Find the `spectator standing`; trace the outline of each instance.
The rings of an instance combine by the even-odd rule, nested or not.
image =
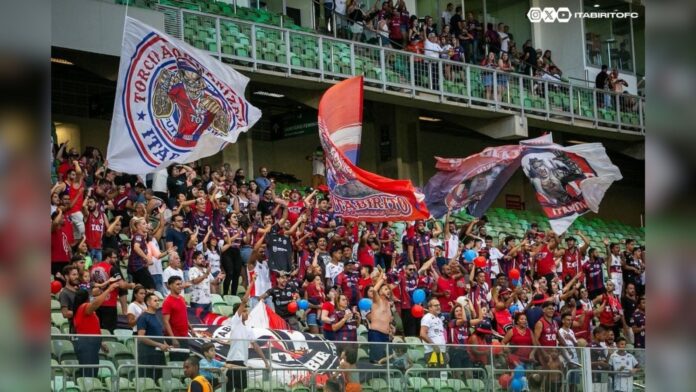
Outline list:
[[[155,283],[149,271],[148,266],[152,263],[151,259],[148,255],[147,240],[148,225],[145,218],[133,218],[131,221],[131,226],[134,230],[131,241],[131,252],[128,261],[128,272],[132,275],[134,283],[138,283],[142,285],[147,289],[151,290],[155,290]]]
[[[126,282],[122,277],[117,255],[115,250],[111,249],[105,249],[103,253],[105,257],[104,261],[94,265],[91,270],[91,281],[94,286],[103,289],[114,282],[119,282],[119,288],[118,292],[111,293],[106,297],[101,305],[97,310],[98,315],[101,323],[101,327],[112,332],[117,328],[118,316],[117,307],[120,303],[121,309],[123,314],[127,314],[127,296],[129,288],[134,288],[135,284]]]
[[[181,278],[177,276],[171,276],[167,282],[170,293],[165,299],[162,305],[162,317],[165,334],[170,337],[172,347],[184,349],[188,348],[188,340],[176,338],[185,338],[189,336],[189,327],[186,302],[182,294],[183,288],[183,283]],[[175,353],[170,353],[170,360],[181,360],[189,355],[186,353],[179,352]]]
[[[497,26],[497,31],[499,39],[500,47],[500,51],[501,57],[503,53],[509,53],[509,48],[510,38],[508,34],[504,31],[504,27],[505,27],[503,23],[499,23]]]
[[[134,334],[137,334],[137,320],[147,308],[147,306],[145,302],[146,292],[145,288],[141,285],[136,285],[132,292],[131,302],[128,307],[126,315],[128,320],[128,325],[133,328]]]
[[[146,308],[137,319],[136,326],[137,334],[139,337],[137,340],[138,358],[140,365],[149,365],[160,366],[166,364],[165,358],[165,354],[170,347],[163,338],[159,339],[157,337],[164,337],[164,328],[160,319],[156,313],[160,302],[159,298],[153,293],[145,294],[144,300]],[[158,380],[162,373],[162,369],[148,369],[148,366],[140,366],[139,377],[150,377]]]
[[[532,44],[532,40],[527,40],[523,45],[522,59],[525,65],[523,74],[524,73],[528,75],[533,75],[533,70],[536,65],[537,61],[537,56],[536,51]]]
[[[391,307],[391,291],[388,284],[386,284],[386,276],[380,269],[374,288],[375,294],[373,299],[371,312],[367,316],[369,321],[368,338],[368,342],[378,343],[370,346],[370,361],[375,363],[386,357],[386,343],[388,343],[392,334],[392,323],[393,317]]]
[[[118,288],[118,283],[112,283],[90,302],[90,294],[85,290],[79,290],[75,295],[75,300],[73,309],[75,334],[82,335],[95,335],[86,337],[82,336],[74,338],[75,350],[79,364],[90,366],[99,365],[99,351],[102,345],[101,331],[100,324],[96,311],[111,293]],[[98,368],[89,368],[87,369],[81,369],[81,377],[95,377],[98,372]]]
[[[284,319],[293,330],[300,331],[301,329],[297,316],[288,310],[288,305],[299,298],[299,292],[294,282],[289,282],[289,274],[284,271],[280,271],[276,279],[276,284],[266,292],[262,294],[260,300],[265,302],[266,298],[271,298],[274,306],[274,310],[278,315]]]
[[[617,339],[617,349],[609,358],[609,365],[613,371],[618,372],[619,373],[613,375],[613,391],[618,392],[633,392],[633,377],[640,369],[639,363],[633,355],[625,350],[627,342],[625,338],[621,337]]]
[[[349,308],[348,298],[343,294],[337,294],[336,299],[334,304],[335,308],[333,320],[331,326],[333,333],[333,340],[337,342],[353,342],[357,341],[357,328],[360,323],[360,314],[357,309],[357,307]],[[342,351],[342,346],[338,351]]]
[[[247,373],[245,369],[234,370],[246,367],[249,356],[249,347],[251,346],[259,357],[263,360],[267,368],[269,367],[269,362],[257,342],[254,334],[250,327],[246,324],[248,317],[248,311],[247,306],[249,299],[249,292],[247,291],[242,299],[239,307],[233,317],[229,319],[226,323],[230,328],[230,345],[226,359],[226,366],[228,369],[226,374],[227,378],[227,391],[237,390],[242,392],[247,386]]]
[[[471,64],[477,64],[481,61],[480,50],[479,46],[482,38],[482,28],[481,23],[477,20],[472,12],[468,12],[465,24],[465,29],[472,37],[470,41],[465,41],[466,49],[466,57]]]
[[[211,281],[218,278],[211,278],[212,266],[206,261],[202,251],[194,251],[193,256],[193,266],[190,270],[189,275],[192,289],[191,302],[191,308],[195,310],[197,315],[202,319],[211,311],[212,302],[211,285]]]
[[[258,186],[259,194],[264,194],[265,190],[269,188],[271,184],[271,180],[268,177],[268,170],[267,168],[262,166],[259,170],[259,174],[260,174],[254,181]]]
[[[610,86],[609,87],[609,82],[608,65],[602,65],[601,70],[597,75],[595,81],[595,88],[598,90],[608,90]],[[609,94],[603,94],[604,98],[603,100],[599,100],[597,103],[599,107],[609,107],[611,98]]]
[[[422,341],[426,343],[424,351],[424,359],[426,363],[432,363],[432,357],[434,353],[437,357],[436,364],[443,365],[449,361],[445,352],[446,336],[443,322],[440,317],[440,302],[435,299],[431,299],[428,303],[428,311],[423,317],[420,324],[420,337]]]
[[[501,343],[504,345],[508,344],[512,346],[519,346],[519,348],[512,349],[508,357],[508,361],[511,365],[516,366],[520,364],[526,364],[534,361],[533,354],[533,348],[530,346],[538,346],[539,344],[534,333],[528,326],[527,316],[523,313],[516,313],[514,316],[514,326],[508,330]]]
[[[498,69],[498,62],[496,58],[496,52],[492,50],[489,51],[485,60],[481,65],[487,69],[483,74],[483,82],[485,89],[486,97],[485,95],[486,100],[493,101],[495,97],[493,91],[493,75],[494,71]]]
[[[501,47],[500,37],[498,33],[495,29],[492,23],[487,23],[484,37],[487,47],[489,53],[492,52],[494,53],[496,57],[499,55]]]
[[[610,243],[608,239],[604,239],[603,241],[606,247],[607,255],[606,263],[607,262],[606,267],[610,277],[614,284],[614,294],[618,296],[622,295],[623,291],[623,279],[622,266],[625,265],[625,261],[622,257],[619,244],[615,243]]]
[[[474,317],[475,313],[474,309],[470,307],[465,308],[457,302],[454,306],[451,312],[450,319],[448,324],[449,328],[449,343],[458,346],[462,346],[467,344],[470,334],[470,329],[476,327],[482,320],[480,313],[475,319]],[[450,350],[450,358],[449,365],[453,368],[464,368],[471,367],[471,361],[465,348],[462,347],[455,347]]]
[[[542,306],[543,311],[542,318],[535,324],[534,331],[534,335],[541,347],[556,347],[558,344],[557,334],[558,336],[558,326],[553,318],[555,311],[555,306],[553,302],[547,301]],[[549,354],[540,349],[539,354],[541,363],[544,364],[549,360]]]
[[[63,269],[62,275],[65,277],[65,285],[59,294],[58,298],[61,308],[61,312],[64,318],[68,320],[69,326],[69,333],[74,333],[74,321],[73,323],[75,297],[80,281],[80,276],[78,268],[73,265],[66,265]]]
[[[453,16],[454,5],[450,2],[446,6],[445,10],[442,12],[441,17],[441,25],[443,29],[445,25],[450,25],[451,20]]]

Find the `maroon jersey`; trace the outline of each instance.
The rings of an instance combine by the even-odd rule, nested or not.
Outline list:
[[[562,279],[565,279],[566,276],[574,277],[580,270],[580,264],[581,260],[580,253],[577,247],[571,249],[566,249],[565,253],[562,259]]]
[[[89,249],[102,249],[102,238],[105,230],[106,220],[103,214],[101,212],[97,217],[93,213],[89,213],[86,220],[85,229],[86,243]]]
[[[543,316],[538,322],[542,323],[542,330],[541,334],[539,338],[539,344],[542,346],[557,346],[557,339],[558,327],[552,319],[549,323]]]

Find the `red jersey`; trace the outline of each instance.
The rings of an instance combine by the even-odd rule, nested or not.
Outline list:
[[[528,328],[526,328],[524,333],[520,332],[517,327],[512,327],[512,336],[510,340],[509,345],[514,346],[533,346],[532,334],[533,332]],[[527,359],[532,351],[532,347],[521,347],[513,351],[513,354],[521,358]]]
[[[102,249],[102,239],[105,229],[106,225],[106,221],[105,217],[103,213],[101,213],[97,216],[90,212],[87,217],[85,224],[85,229],[86,243],[89,249]]]
[[[580,270],[580,264],[581,262],[580,253],[576,246],[575,248],[571,249],[566,249],[565,253],[562,259],[562,273],[561,277],[563,280],[567,276],[574,277]]]
[[[368,287],[373,284],[372,279],[372,278],[368,276],[367,278],[360,277],[358,281],[358,287],[361,298],[363,296],[367,297],[365,290]]]
[[[71,208],[66,212],[66,215],[73,214],[73,213],[81,211],[82,206],[84,201],[84,193],[83,191],[84,183],[82,180],[76,185],[70,184],[69,186],[68,193],[72,204],[73,200],[75,200],[75,202]]]
[[[505,335],[507,331],[513,326],[513,320],[512,316],[507,308],[503,308],[505,309],[498,311],[493,308],[493,314],[496,321],[496,329],[499,334]]]
[[[164,299],[162,306],[162,315],[170,315],[170,319],[169,321],[172,330],[173,336],[185,337],[188,336],[188,330],[189,328],[186,304],[183,296],[175,297],[173,295],[169,295]]]
[[[111,263],[106,261],[102,261],[93,265],[90,269],[91,280],[96,283],[102,283],[106,282],[111,278],[115,268]],[[111,291],[102,304],[103,307],[116,307],[118,302],[118,291]]]
[[[51,262],[70,262],[72,252],[71,249],[71,245],[74,241],[73,226],[70,220],[66,217],[62,226],[54,231],[51,231]]]
[[[539,344],[542,346],[557,346],[557,339],[558,327],[556,323],[552,319],[549,323],[543,316],[538,322],[542,323],[542,330],[541,334],[539,338]]]
[[[322,288],[317,288],[315,284],[311,283],[306,289],[306,293],[308,300],[312,305],[316,305],[323,306],[325,299],[325,294]],[[316,309],[311,308],[307,310],[307,314],[313,314],[318,313]]]
[[[437,291],[443,293],[447,291],[449,292],[449,295],[441,296],[437,297],[441,307],[441,312],[450,312],[452,308],[451,302],[454,302],[457,298],[453,296],[456,292],[456,281],[452,278],[444,278],[443,276],[439,276],[437,282]]]
[[[603,294],[602,303],[602,309],[599,315],[600,324],[608,326],[613,326],[615,323],[614,319],[615,315],[619,315],[622,311],[622,307],[621,303],[617,297],[613,295]]]
[[[374,267],[375,265],[374,251],[372,249],[369,245],[365,245],[358,249],[358,261],[361,266],[370,265],[368,266]]]
[[[584,311],[585,317],[581,326],[572,328],[576,339],[582,338],[591,343],[591,323],[595,313],[591,310]],[[574,321],[578,321],[582,316],[582,314],[576,314]]]
[[[79,306],[75,314],[73,321],[75,329],[75,334],[80,334],[101,335],[100,322],[99,318],[95,311],[90,315],[86,315],[86,309],[89,303],[84,303]]]
[[[299,218],[305,206],[302,200],[296,201],[290,201],[287,206],[288,212],[287,219],[294,225]]]
[[[330,319],[333,316],[335,312],[335,308],[334,304],[329,301],[322,303],[322,312],[327,310]],[[333,332],[333,330],[331,324],[333,323],[322,323],[323,325],[323,330],[329,332]]]
[[[554,273],[555,269],[554,252],[548,249],[548,245],[544,244],[539,252],[536,256],[537,259],[536,264],[536,270],[537,274],[542,276]]]
[[[453,298],[455,299],[461,296],[466,296],[467,294],[467,288],[468,280],[463,276],[456,280],[456,282],[453,294]]]

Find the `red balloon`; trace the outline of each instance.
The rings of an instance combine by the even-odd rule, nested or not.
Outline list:
[[[296,301],[295,301],[288,303],[288,311],[291,313],[295,313],[298,309],[298,305]]]
[[[512,378],[510,374],[503,374],[499,377],[498,381],[501,387],[501,388],[505,389],[509,388],[510,383]]]
[[[503,349],[502,344],[497,340],[492,340],[492,350],[494,355],[498,355],[502,353]]]
[[[62,287],[62,285],[59,281],[55,280],[51,282],[51,292],[52,294],[56,294],[61,291]]]
[[[516,280],[520,278],[520,272],[518,269],[514,268],[509,271],[509,275],[510,279],[515,280]]]
[[[413,305],[411,309],[411,313],[415,318],[419,318],[423,317],[425,312],[423,307],[420,305]]]
[[[479,256],[474,259],[474,263],[476,267],[483,268],[486,266],[487,262],[486,258],[482,256]]]

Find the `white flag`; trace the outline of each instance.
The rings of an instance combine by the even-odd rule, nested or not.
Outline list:
[[[600,203],[611,184],[622,179],[621,171],[610,160],[602,144],[598,143],[589,143],[568,147],[564,147],[553,143],[550,136],[536,139],[519,143],[525,146],[521,163],[524,172],[536,190],[536,197],[549,220],[552,230],[558,234],[564,233],[576,218],[590,211],[598,212]]]
[[[249,79],[232,68],[213,58],[207,53],[152,28],[135,19],[126,16],[118,80],[107,157],[111,169],[132,174],[144,174],[151,173],[175,163],[187,163],[219,152],[229,143],[234,143],[241,132],[248,131],[261,116],[260,110],[249,104],[243,96]]]

